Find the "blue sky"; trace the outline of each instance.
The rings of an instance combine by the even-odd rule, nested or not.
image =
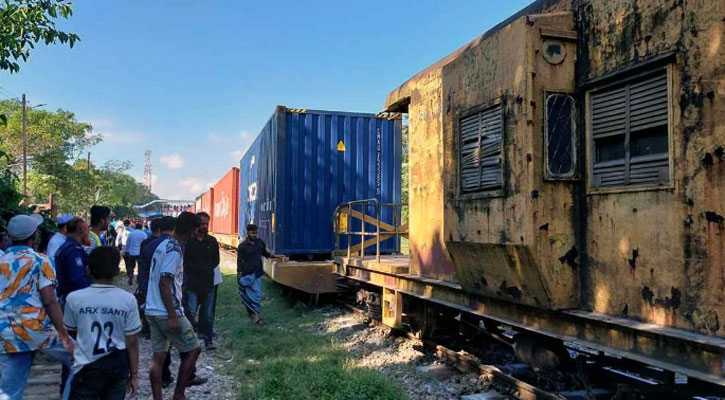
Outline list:
[[[62,46],[38,47],[19,74],[0,73],[0,99],[25,92],[31,104],[47,103],[46,109],[62,108],[75,112],[79,120],[92,123],[95,132],[103,134],[105,140],[91,150],[92,162],[100,164],[112,159],[132,161],[131,174],[142,181],[145,148],[152,149],[154,192],[163,198],[192,199],[212,185],[232,166],[238,166],[239,159],[278,104],[299,108],[375,112],[380,111],[388,93],[411,76],[527,5],[530,0],[490,0],[468,1],[424,0],[405,2],[361,1],[204,1],[75,0],[72,20],[60,23],[61,28],[79,34],[82,40],[72,50]]]

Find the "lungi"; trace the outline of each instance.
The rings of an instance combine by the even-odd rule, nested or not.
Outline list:
[[[242,277],[238,282],[239,283],[238,290],[242,303],[249,309],[255,313],[259,314],[260,310],[260,304],[262,297],[262,276],[258,277],[254,274],[249,274]]]

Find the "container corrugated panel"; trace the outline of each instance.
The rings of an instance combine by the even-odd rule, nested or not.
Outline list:
[[[239,168],[234,167],[226,173],[213,187],[214,201],[212,224],[214,233],[236,235],[238,231],[238,215],[239,209],[238,205],[239,197]]]
[[[207,192],[203,193],[201,197],[201,211],[205,212],[211,216],[211,218],[209,226],[209,230],[213,232],[214,208],[214,189],[210,188]]]
[[[401,196],[401,119],[380,118],[373,114],[308,110],[298,111],[279,106],[240,162],[240,196],[239,233],[244,237],[246,224],[253,222],[260,227],[260,236],[275,253],[288,255],[330,253],[334,248],[333,214],[336,207],[344,201],[376,198],[382,203],[399,203]],[[382,252],[393,252],[398,250],[398,239],[390,239],[380,243]],[[382,221],[393,223],[392,209],[382,213]],[[361,230],[360,224],[353,224],[349,230]],[[374,208],[369,208],[366,213],[374,215]],[[352,245],[361,241],[358,237],[352,240]],[[340,246],[347,247],[347,242],[343,239]],[[366,225],[366,230],[375,230],[371,225]]]

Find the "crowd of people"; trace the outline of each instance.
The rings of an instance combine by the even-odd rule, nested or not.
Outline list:
[[[0,365],[0,399],[22,399],[35,354],[40,351],[62,363],[61,392],[62,399],[124,399],[127,394],[134,395],[138,388],[139,358],[139,334],[150,339],[153,353],[149,369],[149,378],[154,400],[162,399],[162,389],[174,381],[170,370],[171,346],[178,350],[180,362],[173,399],[185,399],[185,389],[190,385],[206,383],[206,379],[196,375],[196,362],[202,350],[196,331],[202,336],[205,351],[214,351],[214,317],[218,286],[221,282],[219,244],[208,232],[210,218],[208,214],[183,212],[176,217],[162,217],[148,222],[112,219],[110,208],[94,205],[90,211],[90,225],[81,217],[63,216],[57,219],[58,232],[43,244],[38,230],[45,218],[38,214],[13,216],[8,223],[6,232],[0,232]],[[237,272],[238,292],[253,324],[265,323],[260,317],[262,257],[274,257],[258,237],[256,225],[248,225],[246,239],[238,248]],[[117,286],[121,258],[125,265],[129,289],[136,283],[134,294]]]

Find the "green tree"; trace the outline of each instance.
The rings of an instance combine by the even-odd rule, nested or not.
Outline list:
[[[27,111],[28,155],[34,168],[39,169],[45,173],[69,159],[77,158],[84,150],[102,140],[100,135],[94,135],[90,124],[78,121],[73,113],[60,109],[54,112],[32,109]],[[8,115],[6,126],[0,126],[0,148],[8,157],[5,166],[17,166],[22,160],[23,141],[22,128],[22,104],[16,100],[2,100],[0,104],[0,113]]]
[[[30,56],[31,51],[37,43],[42,42],[47,45],[59,43],[68,44],[72,48],[80,39],[76,34],[64,32],[56,29],[55,21],[59,16],[67,20],[72,14],[72,3],[67,0],[1,0],[0,5],[0,70],[7,70],[11,72],[18,72],[20,68],[20,61],[26,62]]]
[[[55,199],[60,211],[80,215],[86,214],[93,204],[101,204],[111,207],[117,216],[124,217],[136,215],[131,205],[144,203],[157,198],[143,185],[126,173],[131,164],[112,161],[100,167],[89,166],[87,160],[81,159],[70,164],[64,163],[53,170],[53,174],[45,174],[34,169],[29,176],[29,186],[33,201],[46,203],[51,193],[55,193]]]
[[[101,166],[90,165],[83,155],[90,148],[101,141],[102,137],[93,133],[91,125],[77,120],[72,112],[60,109],[54,112],[41,110],[27,110],[29,170],[28,175],[29,202],[34,203],[47,203],[53,193],[55,203],[61,212],[85,215],[93,204],[103,204],[113,208],[116,214],[123,217],[135,215],[132,205],[146,202],[156,198],[146,187],[126,173],[132,166],[129,162],[111,161]],[[22,165],[22,115],[20,102],[7,100],[0,102],[0,112],[5,112],[9,117],[5,126],[0,126],[0,150],[4,155],[0,160],[0,167],[8,176],[5,181],[0,180],[0,185],[7,184],[7,191],[16,189],[17,179],[13,179],[11,171],[19,172]]]
[[[67,0],[0,0],[0,71],[8,71],[16,74],[20,69],[20,61],[27,62],[33,49],[37,43],[42,42],[47,45],[59,43],[68,45],[72,48],[76,42],[80,40],[78,35],[56,29],[55,21],[59,16],[67,20],[72,14],[72,3]],[[5,125],[7,118],[6,114],[0,112],[0,125]]]

